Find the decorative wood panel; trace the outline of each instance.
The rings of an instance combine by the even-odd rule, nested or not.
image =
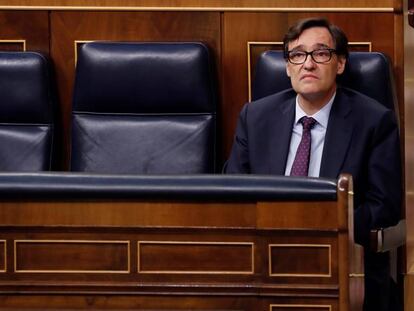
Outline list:
[[[285,231],[274,233],[267,240],[267,260],[262,263],[266,268],[268,282],[277,284],[281,283],[296,284],[324,284],[324,286],[331,286],[339,283],[339,278],[338,269],[341,265],[340,258],[342,250],[338,248],[339,243],[336,239],[336,232],[333,230],[317,230],[301,232],[299,229],[297,232]]]
[[[130,269],[129,261],[130,253],[128,241],[88,241],[54,240],[15,240],[15,272],[24,273],[90,273],[129,273]]]
[[[181,227],[202,228],[207,226],[220,227],[238,227],[255,228],[255,204],[250,202],[233,203],[229,202],[225,203],[207,202],[203,204],[187,202],[180,203],[174,202],[125,202],[87,202],[80,202],[76,204],[65,202],[37,201],[30,204],[22,204],[18,202],[0,202],[0,225],[5,226],[12,224],[19,226],[50,226],[54,225],[65,226],[77,226],[120,227],[125,226],[140,227],[149,227],[157,225],[168,227]],[[268,217],[272,210],[268,209],[267,213],[262,213],[263,217]],[[285,210],[289,209],[287,204]],[[218,213],[222,216],[217,217]]]
[[[21,295],[17,294],[5,296],[0,296],[0,305],[3,310],[28,310],[32,311],[47,310],[88,310],[99,311],[103,310],[112,311],[128,310],[141,311],[188,311],[192,310],[203,311],[248,311],[268,310],[268,304],[262,303],[251,297],[241,297],[223,295],[207,296],[182,295],[174,297],[162,295],[142,295],[138,296],[124,295],[98,295],[94,293],[83,296],[74,293],[66,296],[57,294],[53,295]]]
[[[138,273],[152,273],[156,274],[165,273],[183,273],[219,274],[254,274],[254,247],[253,243],[231,242],[199,242],[143,241],[139,241],[138,244]]]
[[[19,11],[0,11],[0,51],[22,51],[26,50],[33,51],[38,51],[49,55],[49,13],[46,11],[35,11],[31,12]]]
[[[305,244],[269,244],[269,275],[273,277],[324,277],[332,277],[332,259],[331,246],[318,244],[313,245]]]
[[[269,228],[273,227],[284,228],[288,228],[292,226],[293,219],[295,219],[295,226],[299,228],[328,229],[336,228],[338,225],[338,216],[333,208],[332,202],[304,202],[302,203],[308,207],[304,210],[300,207],[303,205],[292,202],[287,202],[284,204],[276,206],[272,206],[271,203],[263,202],[258,204],[257,215],[258,221],[257,226],[260,228]],[[293,217],[280,217],[280,215],[288,215]],[[315,220],[320,218],[320,221]]]
[[[0,274],[0,310],[45,310],[50,309],[128,310],[239,310],[248,311],[267,310],[278,305],[332,306],[333,311],[344,311],[348,309],[348,256],[346,250],[348,246],[348,210],[349,190],[346,178],[341,180],[336,201],[328,202],[284,201],[243,203],[227,198],[231,202],[210,202],[210,198],[189,203],[186,197],[171,202],[111,200],[104,201],[86,197],[67,201],[51,197],[48,202],[21,200],[7,201],[4,197],[0,205],[0,236],[3,241],[15,241],[6,248],[9,271]],[[259,220],[281,211],[277,206],[287,211],[295,206],[305,211],[318,205],[323,212],[313,212],[315,224],[327,219],[329,225],[322,229],[305,227],[311,222],[303,222],[295,212],[282,215],[287,219],[283,228],[270,221],[271,226],[261,228]],[[290,256],[291,262],[278,265],[279,256],[274,245],[296,246],[300,244],[313,246],[311,253],[302,250],[301,258],[317,258],[321,263],[313,262],[310,268],[294,258],[291,252],[284,250],[283,257]],[[298,277],[268,275],[281,270],[328,274],[332,277]],[[325,210],[328,206],[335,219],[326,217]],[[329,272],[323,270],[329,260]],[[325,249],[329,249],[328,260]]]

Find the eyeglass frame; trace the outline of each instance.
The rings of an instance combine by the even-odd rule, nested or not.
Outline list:
[[[320,64],[328,63],[332,58],[332,54],[337,53],[337,51],[336,49],[328,48],[318,48],[320,49],[316,49],[309,52],[305,51],[297,51],[305,54],[305,58],[303,62],[298,63],[292,62],[289,56],[289,55],[291,52],[295,52],[295,50],[293,50],[287,51],[286,56],[286,58],[291,64],[298,65],[304,64],[307,60],[308,56],[310,55],[312,59],[315,63]],[[314,59],[313,53],[320,50],[324,50],[329,51],[330,55],[328,60],[321,62]]]

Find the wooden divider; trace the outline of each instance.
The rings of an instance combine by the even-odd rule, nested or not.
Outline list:
[[[248,311],[269,310],[317,310],[350,311],[349,274],[349,220],[351,186],[347,177],[342,177],[338,183],[337,200],[325,201],[306,200],[303,196],[300,200],[256,201],[243,202],[228,200],[126,200],[88,199],[62,200],[0,199],[0,310],[32,310],[63,309],[118,310],[123,309],[146,310],[244,310]]]

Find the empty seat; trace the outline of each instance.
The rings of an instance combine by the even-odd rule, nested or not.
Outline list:
[[[0,171],[44,171],[52,169],[54,133],[54,113],[55,99],[49,62],[43,55],[33,52],[0,52],[0,147]]]
[[[80,171],[106,173],[161,174],[212,173],[215,169],[216,129],[216,95],[213,68],[207,47],[200,43],[125,43],[94,42],[85,44],[80,48],[76,72],[72,119],[71,171]]]

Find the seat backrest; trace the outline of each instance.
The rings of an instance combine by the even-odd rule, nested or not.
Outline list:
[[[395,87],[390,62],[388,58],[383,54],[378,52],[351,52],[344,73],[337,78],[338,84],[347,87],[351,88],[375,99],[386,107],[395,111],[398,118],[398,108]],[[252,101],[291,87],[290,80],[286,73],[286,62],[281,51],[270,50],[261,54],[256,65],[252,91]]]
[[[83,45],[78,53],[72,117],[71,170],[104,173],[163,174],[212,173],[215,166],[216,95],[213,68],[207,47],[201,43],[138,43],[92,42]]]
[[[0,167],[0,171],[44,171],[52,169],[54,132],[54,110],[56,106],[52,80],[50,63],[45,56],[34,52],[0,52]]]

